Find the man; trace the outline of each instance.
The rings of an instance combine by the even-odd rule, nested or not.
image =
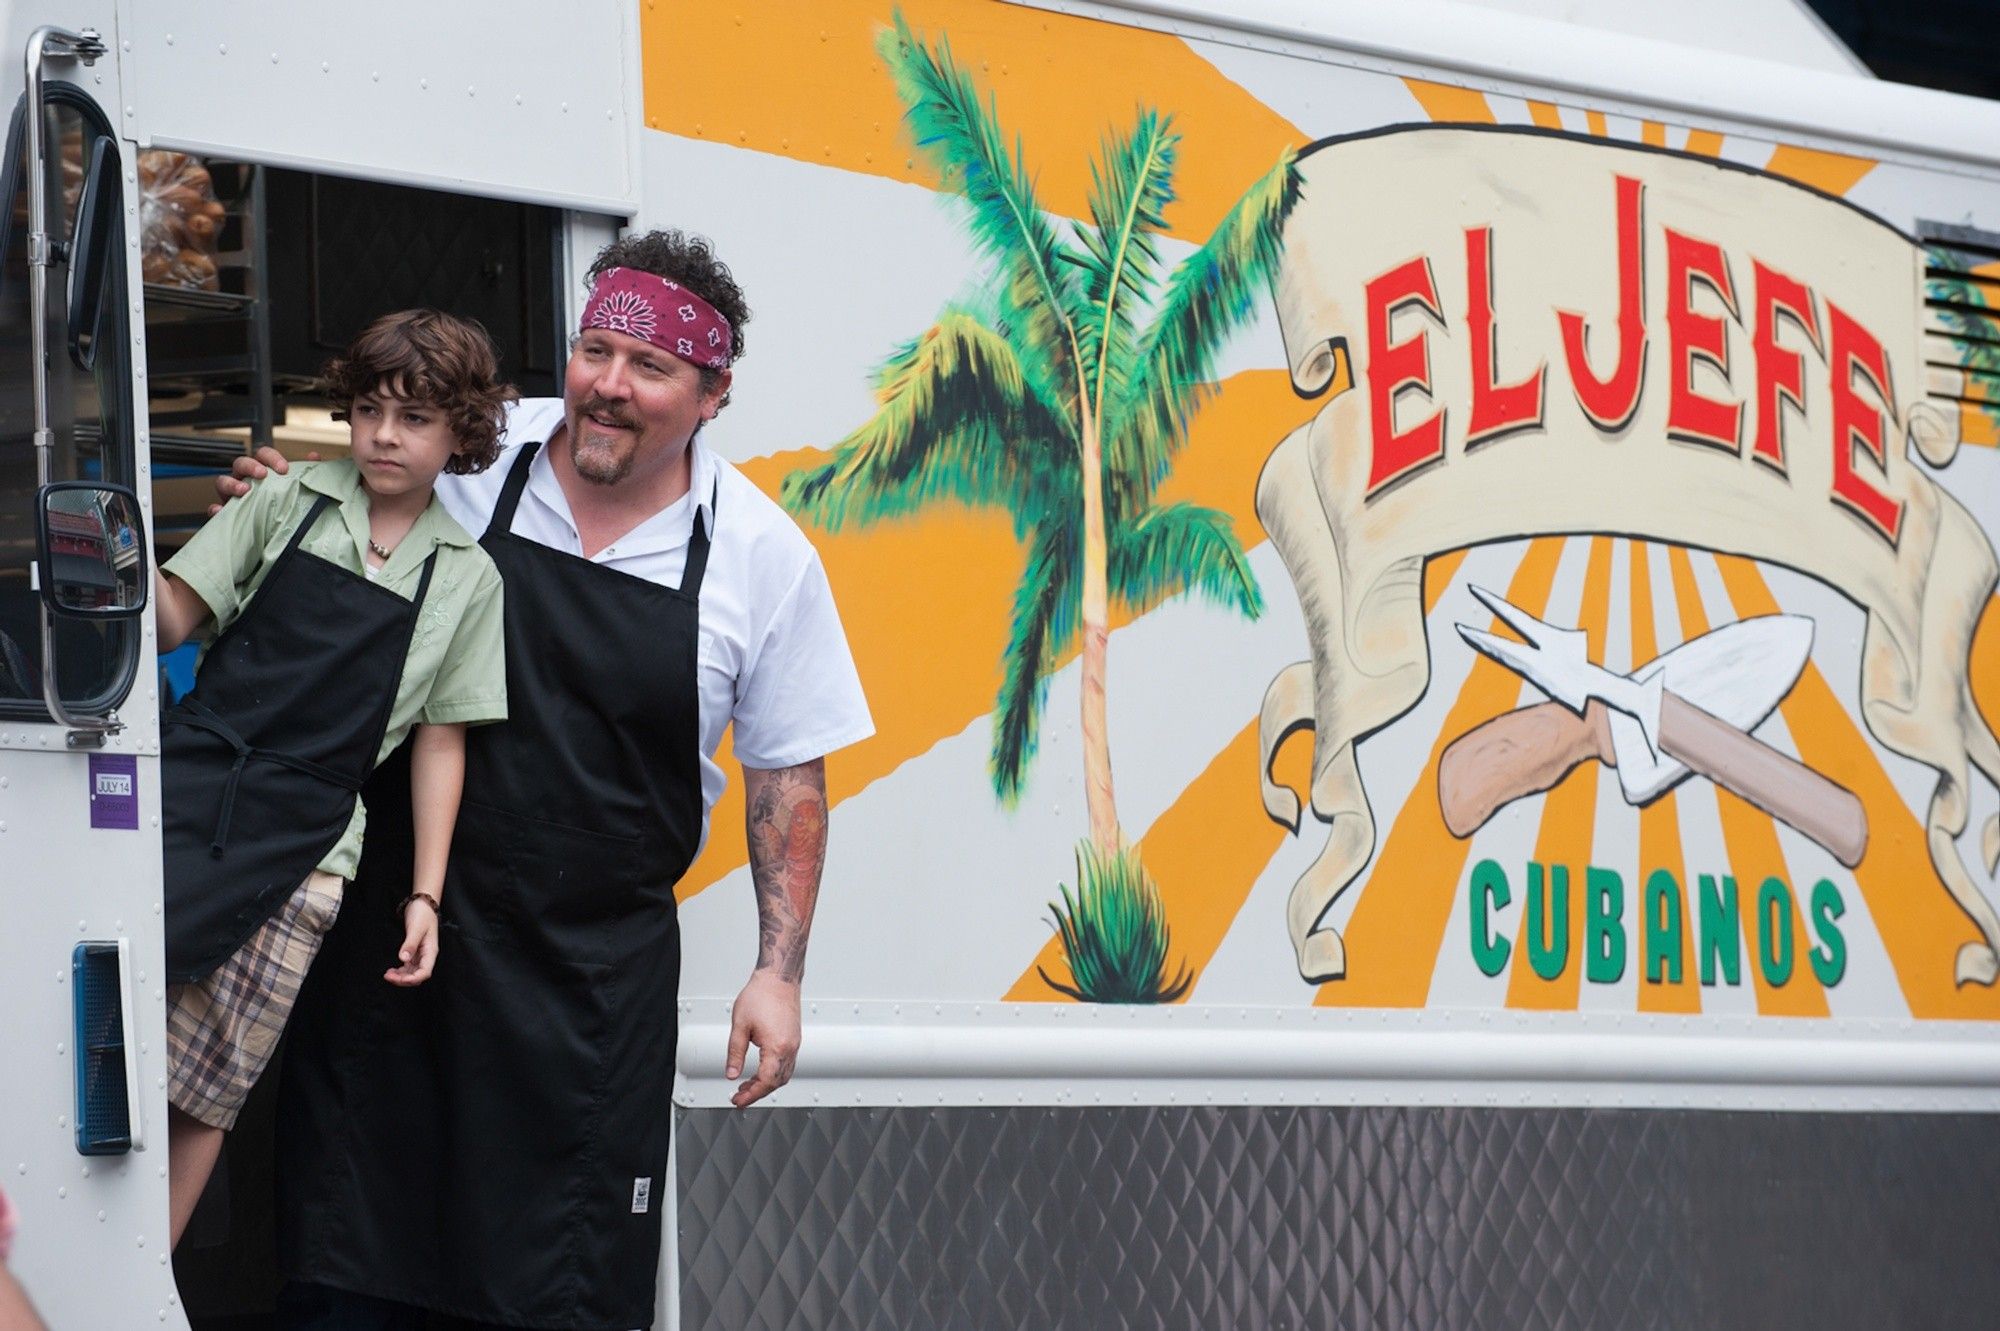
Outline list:
[[[599,255],[560,400],[525,401],[512,410],[500,460],[482,476],[440,478],[438,495],[499,565],[505,589],[510,722],[472,736],[436,976],[420,990],[384,984],[409,886],[408,795],[388,780],[370,785],[367,853],[294,1017],[279,1116],[279,1254],[289,1285],[278,1324],[295,1328],[391,1328],[447,1325],[619,1331],[652,1323],[670,1121],[679,954],[673,890],[705,839],[707,813],[726,781],[711,758],[728,724],[744,772],[751,867],[761,926],[756,968],[735,1003],[726,1074],[740,1078],[752,1043],[759,1063],[732,1098],[741,1108],[788,1081],[800,1039],[799,985],[826,842],[823,757],[873,730],[823,572],[809,543],[784,514],[696,436],[727,402],[748,308],[706,242],[668,230],[620,239]]]

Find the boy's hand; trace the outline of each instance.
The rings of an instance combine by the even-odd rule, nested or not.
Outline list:
[[[438,917],[428,902],[420,898],[409,903],[405,911],[405,939],[398,954],[400,964],[385,971],[384,980],[402,987],[414,987],[425,982],[432,975],[438,950]]]

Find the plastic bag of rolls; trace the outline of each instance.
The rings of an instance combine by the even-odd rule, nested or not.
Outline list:
[[[138,156],[138,181],[140,197],[142,277],[145,282],[212,291],[218,289],[216,256],[218,237],[225,214],[224,207],[216,198],[209,172],[200,158],[177,151],[149,150]]]

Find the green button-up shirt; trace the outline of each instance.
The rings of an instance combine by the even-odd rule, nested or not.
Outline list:
[[[240,616],[320,494],[333,497],[338,509],[322,516],[302,542],[303,549],[411,599],[427,558],[436,549],[437,563],[405,661],[389,724],[376,758],[379,764],[420,723],[488,723],[506,718],[502,583],[493,561],[434,498],[379,571],[366,568],[370,504],[355,464],[344,460],[294,465],[287,476],[273,475],[227,505],[163,566],[197,593],[214,615],[206,633],[210,642]],[[351,879],[359,862],[366,813],[359,801],[346,832],[318,868]]]

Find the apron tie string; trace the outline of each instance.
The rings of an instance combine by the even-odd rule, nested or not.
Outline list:
[[[214,734],[232,747],[235,757],[225,782],[210,850],[211,857],[221,859],[226,848],[238,789],[247,762],[254,758],[284,766],[345,789],[358,792],[363,783],[310,760],[273,750],[262,750],[251,745],[228,722],[198,699],[191,696],[182,700],[171,718]]]

